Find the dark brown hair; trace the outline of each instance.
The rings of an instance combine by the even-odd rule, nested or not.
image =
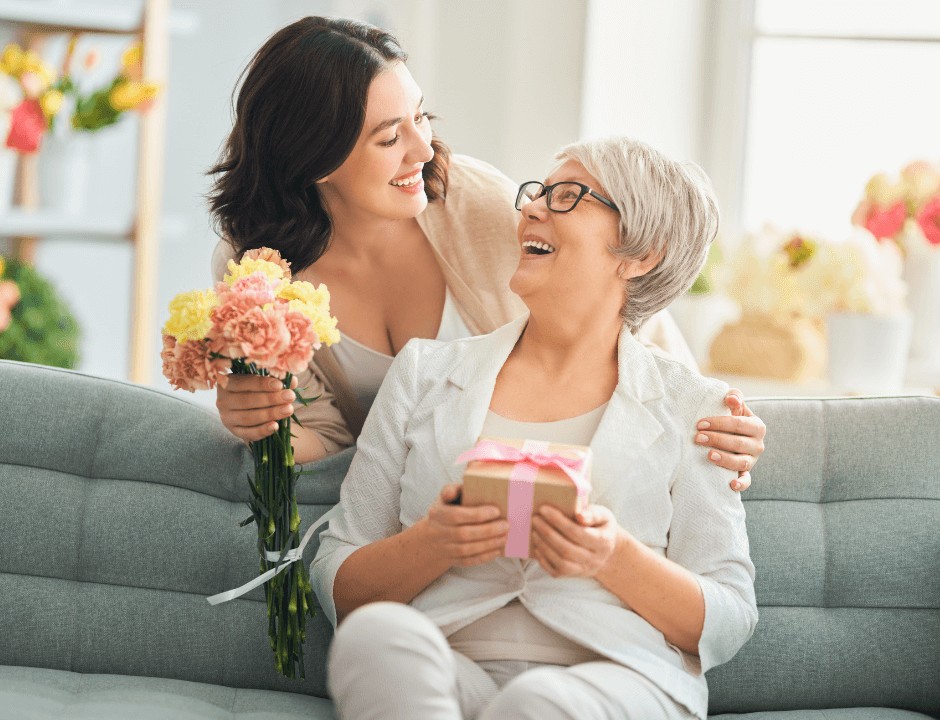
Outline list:
[[[309,16],[278,31],[263,45],[246,68],[235,104],[235,122],[217,163],[207,173],[216,177],[208,199],[216,230],[240,255],[248,250],[264,246],[277,249],[297,273],[315,262],[328,248],[333,226],[314,183],[337,169],[352,151],[363,127],[368,89],[375,76],[394,62],[404,62],[408,57],[391,34],[359,21]],[[445,197],[450,150],[440,141],[433,138],[434,159],[424,165],[423,176],[429,201]]]

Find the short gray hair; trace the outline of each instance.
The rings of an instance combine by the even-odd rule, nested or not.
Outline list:
[[[625,281],[625,300],[619,313],[634,335],[646,320],[665,307],[691,287],[704,264],[709,247],[717,233],[719,218],[718,206],[710,180],[696,164],[674,161],[646,144],[623,136],[573,143],[562,148],[556,156],[556,169],[570,158],[582,164],[600,183],[620,212],[620,235],[618,244],[610,248],[615,256],[626,259],[639,259],[663,253],[661,260],[648,274]]]

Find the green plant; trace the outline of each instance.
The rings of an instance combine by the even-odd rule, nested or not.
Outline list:
[[[68,368],[74,368],[78,360],[79,326],[67,305],[51,284],[40,275],[31,265],[15,259],[7,259],[1,277],[12,281],[19,289],[20,299],[12,309],[10,324],[0,334],[0,358],[25,362]]]
[[[700,273],[691,287],[688,292],[693,295],[703,295],[712,292],[714,288],[714,274],[721,261],[721,251],[716,240],[711,244],[706,261]]]

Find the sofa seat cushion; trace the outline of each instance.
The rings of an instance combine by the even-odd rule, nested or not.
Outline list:
[[[773,711],[739,714],[725,714],[709,716],[709,720],[930,720],[930,716],[911,711],[887,708],[871,708],[808,709],[803,710]]]
[[[332,703],[327,699],[305,695],[266,690],[242,689],[164,678],[78,673],[40,668],[0,666],[0,720],[164,720],[170,718],[180,720],[335,720]]]

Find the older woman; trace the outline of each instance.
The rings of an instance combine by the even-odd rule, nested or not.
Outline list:
[[[694,167],[671,161],[642,143],[613,139],[567,146],[548,180],[523,184],[518,196],[520,261],[511,283],[530,313],[488,335],[446,343],[413,339],[397,356],[367,420],[341,494],[341,512],[324,534],[313,568],[319,601],[338,629],[329,665],[329,684],[342,718],[706,718],[705,670],[730,659],[752,633],[757,617],[743,506],[728,484],[731,473],[703,459],[688,428],[696,416],[721,414],[725,384],[703,378],[676,361],[651,353],[635,336],[642,323],[692,285],[717,229],[717,207],[707,179]],[[533,520],[532,560],[501,557],[509,529],[493,506],[455,506],[462,468],[454,460],[482,434],[590,445],[594,453],[591,505],[574,520],[545,505]]]

